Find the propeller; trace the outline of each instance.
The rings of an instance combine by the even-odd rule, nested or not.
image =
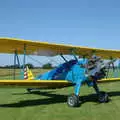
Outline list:
[[[111,67],[112,67],[113,73],[115,70],[114,61],[115,63],[116,59],[112,59],[111,57],[111,61],[107,64],[109,64],[108,67],[108,69],[106,75],[106,80],[108,77],[108,75]],[[112,65],[113,66],[111,66],[111,65]]]

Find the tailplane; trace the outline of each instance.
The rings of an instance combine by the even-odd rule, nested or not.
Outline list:
[[[29,66],[26,66],[24,70],[24,79],[27,80],[33,80],[34,78],[32,71],[27,67]]]

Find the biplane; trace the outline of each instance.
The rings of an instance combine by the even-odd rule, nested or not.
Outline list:
[[[85,83],[89,86],[93,87],[94,88],[97,95],[98,100],[100,103],[104,103],[109,101],[109,97],[107,93],[100,90],[97,83],[100,82],[112,81],[116,81],[120,80],[120,78],[108,78],[108,73],[110,68],[114,68],[114,62],[120,58],[120,51],[118,50],[108,50],[93,48],[77,46],[58,44],[49,43],[45,42],[37,42],[28,40],[24,40],[9,38],[0,38],[0,53],[10,54],[14,54],[14,65],[19,64],[20,66],[19,55],[23,55],[23,66],[22,70],[24,71],[26,67],[25,65],[26,63],[26,55],[50,56],[54,56],[59,55],[64,61],[65,62],[59,65],[55,68],[38,76],[34,77],[31,79],[23,80],[15,80],[15,74],[13,80],[0,80],[0,85],[9,85],[26,86],[30,87],[26,90],[30,93],[33,89],[35,89],[30,86],[34,86],[37,88],[60,88],[64,87],[73,86],[74,90],[73,94],[69,95],[67,100],[67,104],[72,107],[76,107],[80,105],[81,103],[80,99],[79,98],[80,89],[82,84]],[[74,59],[68,60],[65,58],[65,55],[69,55],[73,56]],[[106,58],[109,61],[105,62]],[[24,76],[25,72],[23,75]]]

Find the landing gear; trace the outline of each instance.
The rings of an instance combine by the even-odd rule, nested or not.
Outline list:
[[[81,101],[80,103],[79,98],[79,96],[73,94],[73,95],[68,96],[67,102],[68,106],[72,107],[76,107],[80,106]]]
[[[109,97],[107,93],[105,92],[100,92],[98,95],[98,100],[100,103],[104,103],[109,102]]]
[[[95,90],[98,96],[98,100],[100,103],[104,103],[109,102],[109,97],[107,93],[105,92],[101,92],[98,87],[95,79],[94,79],[93,83],[93,87]]]

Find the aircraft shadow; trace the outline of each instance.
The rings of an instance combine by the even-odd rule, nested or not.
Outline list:
[[[19,101],[15,103],[4,104],[0,104],[0,107],[7,107],[5,108],[10,107],[17,108],[31,106],[47,105],[51,104],[64,103],[67,101],[67,97],[68,97],[67,95],[55,94],[54,94],[50,92],[45,92],[37,91],[32,93],[30,94],[40,95],[47,96],[48,98],[43,99],[39,99],[27,100]],[[87,102],[94,102],[99,103],[97,102],[97,98],[96,94],[89,94],[91,95],[81,96],[80,99],[82,101],[82,105],[83,104]],[[108,92],[108,94],[110,97],[115,96],[120,96],[120,91],[115,91],[113,92]],[[25,94],[29,94],[31,93],[22,93]]]

